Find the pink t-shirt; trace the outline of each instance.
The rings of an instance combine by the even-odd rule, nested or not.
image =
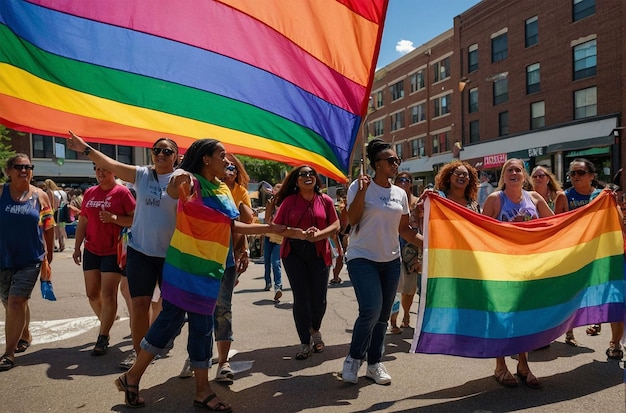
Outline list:
[[[117,254],[117,242],[122,226],[112,223],[103,223],[99,217],[99,212],[105,210],[119,216],[123,216],[131,214],[135,208],[135,200],[129,190],[123,185],[116,184],[114,187],[106,191],[101,189],[99,185],[86,189],[82,204],[81,215],[87,218],[85,242],[84,248],[92,253],[101,256],[113,255]]]
[[[338,219],[332,198],[325,194],[316,194],[311,201],[307,201],[298,194],[294,194],[285,198],[274,218],[273,222],[278,225],[284,225],[305,230],[313,226],[321,230],[327,227]],[[330,265],[332,261],[331,251],[328,239],[324,239],[316,242],[317,255],[323,257],[326,265]],[[290,253],[290,248],[288,238],[284,238],[280,253],[282,259]]]

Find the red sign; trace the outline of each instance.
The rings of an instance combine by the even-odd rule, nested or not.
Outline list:
[[[506,162],[507,158],[507,154],[505,153],[500,153],[502,154],[497,154],[485,156],[483,162],[483,169],[488,169],[497,167],[501,166]]]

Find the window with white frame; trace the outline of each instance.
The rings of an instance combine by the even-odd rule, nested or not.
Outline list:
[[[447,95],[437,98],[433,100],[434,104],[434,117],[442,116],[442,115],[450,113],[451,107],[450,109],[451,101],[451,94],[447,94]]]
[[[404,113],[402,110],[401,112],[397,112],[391,115],[391,131],[395,131],[404,127]]]
[[[411,75],[410,77],[410,81],[411,93],[420,90],[424,89],[425,85],[424,70],[419,70]]]
[[[437,62],[433,65],[434,69],[434,82],[440,81],[450,77],[450,58],[448,57]]]
[[[384,106],[383,92],[381,91],[377,91],[375,94],[376,108],[380,108],[380,107]]]
[[[531,104],[531,129],[536,129],[541,128],[545,126],[545,104],[544,100],[539,102],[535,102]]]
[[[595,14],[595,0],[573,0],[572,19],[574,22]]]
[[[537,63],[526,66],[526,93],[529,94],[535,93],[540,91],[540,63]]]
[[[390,86],[390,93],[392,97],[392,102],[404,97],[404,93],[403,80],[402,80]]]
[[[573,78],[576,80],[596,75],[597,55],[596,41],[595,39],[578,45],[573,48],[574,71]]]
[[[574,92],[574,119],[580,119],[598,115],[597,114],[597,89],[596,86],[580,90]]]
[[[538,16],[534,16],[526,20],[525,25],[525,47],[529,47],[534,45],[538,43]]]
[[[402,143],[398,143],[396,144],[395,145],[395,149],[397,156],[401,159],[403,158],[402,149],[403,146]]]
[[[478,89],[477,87],[469,90],[468,99],[468,109],[469,113],[473,113],[478,111],[479,107],[478,106],[479,104]]]
[[[374,128],[374,136],[380,136],[384,134],[384,121],[382,120],[378,120],[373,122]]]
[[[441,132],[443,133],[433,134],[432,137],[433,149],[432,154],[442,153],[450,150],[449,137],[449,132]]]
[[[411,124],[413,124],[421,122],[426,120],[425,108],[425,103],[420,103],[420,104],[413,106],[410,108],[411,118]]]
[[[468,47],[468,73],[478,70],[479,66],[478,53],[478,44],[474,44]]]
[[[411,153],[412,157],[420,157],[425,156],[425,153],[424,138],[419,138],[411,140]]]

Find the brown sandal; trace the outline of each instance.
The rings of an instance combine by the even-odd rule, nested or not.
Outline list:
[[[565,341],[565,343],[571,346],[576,347],[578,346],[578,344],[573,334],[566,334]]]
[[[600,334],[601,330],[601,325],[599,324],[593,324],[593,325],[588,327],[586,330],[586,334],[591,336],[595,336]]]
[[[510,387],[510,388],[518,386],[518,382],[512,374],[508,370],[494,371],[494,377],[499,384],[505,387]]]
[[[523,382],[530,388],[535,389],[541,389],[542,385],[536,377],[529,371],[523,375],[518,369],[516,374],[521,380]]]

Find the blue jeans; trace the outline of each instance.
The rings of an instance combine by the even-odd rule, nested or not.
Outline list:
[[[163,308],[151,326],[141,344],[142,349],[154,355],[160,354],[167,345],[170,340],[174,338],[179,334],[185,318],[185,314],[187,314],[189,331],[187,348],[192,368],[207,369],[211,367],[212,352],[213,342],[212,338],[213,326],[213,316],[187,312],[166,300],[163,300]]]
[[[354,288],[359,308],[359,315],[355,321],[350,348],[350,355],[353,359],[362,360],[366,358],[369,365],[380,362],[384,353],[384,344],[387,326],[399,281],[401,260],[399,259],[389,262],[376,262],[362,258],[348,260],[347,265],[349,276]]]
[[[264,237],[264,259],[265,271],[264,276],[266,285],[271,285],[271,278],[270,273],[273,269],[274,277],[274,286],[275,290],[282,290],[281,266],[280,257],[280,244],[277,244],[270,241],[268,237]]]
[[[232,299],[234,287],[237,279],[236,267],[232,266],[225,269],[221,282],[214,314],[214,319],[215,341],[232,341]]]

